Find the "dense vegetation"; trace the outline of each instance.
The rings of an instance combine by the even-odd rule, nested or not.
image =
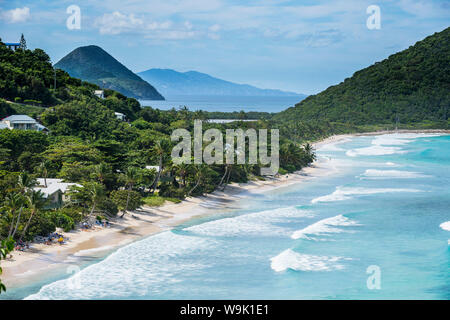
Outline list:
[[[37,235],[48,235],[58,227],[68,230],[85,221],[91,223],[96,219],[110,219],[117,216],[122,217],[128,210],[132,210],[144,204],[157,205],[167,200],[178,201],[188,196],[195,196],[225,188],[230,182],[245,182],[251,179],[265,179],[259,176],[262,164],[218,165],[174,164],[171,159],[171,150],[176,143],[169,139],[174,129],[184,128],[192,132],[194,119],[207,119],[210,115],[201,111],[193,112],[186,109],[163,111],[150,108],[141,108],[138,101],[111,90],[105,90],[105,99],[98,98],[92,93],[98,86],[70,77],[65,71],[57,70],[57,89],[52,88],[54,71],[47,55],[40,49],[11,51],[0,43],[0,59],[2,67],[0,93],[0,112],[5,116],[19,112],[34,115],[51,131],[48,135],[41,132],[4,129],[0,131],[0,239],[12,239],[17,242],[31,240]],[[280,143],[280,173],[292,172],[310,164],[315,157],[309,145],[300,145],[281,136]],[[70,199],[61,209],[51,209],[41,193],[35,190],[36,178],[58,178],[81,185],[72,187],[69,193]],[[252,122],[238,121],[226,124],[204,123],[203,129],[217,128],[225,134],[225,129],[270,128],[270,122],[261,120]],[[25,99],[41,100],[41,107],[17,102]],[[116,118],[114,111],[126,114],[128,123]],[[32,86],[39,82],[39,90]],[[240,114],[242,119],[250,116],[245,114]]]
[[[157,100],[164,100],[163,96],[151,85],[132,72],[101,48],[97,46],[91,45],[92,46],[81,47],[76,49],[61,59],[54,67],[64,70],[73,77],[94,83],[104,88],[115,90],[127,96],[140,99]]]
[[[338,122],[346,126],[383,124],[392,127],[396,122],[409,125],[432,124],[433,127],[448,128],[449,124],[450,88],[450,27],[443,31],[430,36],[411,47],[369,67],[355,73],[351,78],[316,95],[310,96],[295,106],[276,115],[275,119],[284,123],[291,122],[290,126],[295,126],[299,122],[319,122],[327,121],[333,123]]]

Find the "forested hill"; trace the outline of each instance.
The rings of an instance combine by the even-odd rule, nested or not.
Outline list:
[[[428,37],[405,50],[392,55],[388,58],[358,72],[338,85],[330,87],[317,95],[310,96],[295,106],[278,114],[275,118],[280,121],[309,121],[314,120],[360,124],[391,124],[396,122],[397,116],[400,123],[414,123],[430,121],[448,125],[450,98],[450,27],[443,31]]]
[[[73,77],[94,83],[104,88],[115,90],[127,96],[139,99],[156,100],[164,100],[164,98],[154,87],[132,72],[108,53],[98,46],[91,45],[91,46],[80,47],[74,50],[55,64],[55,67],[63,70],[67,72]]]

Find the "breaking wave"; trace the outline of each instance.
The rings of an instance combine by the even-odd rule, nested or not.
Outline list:
[[[275,257],[271,258],[271,268],[277,272],[281,272],[290,269],[297,271],[326,271],[341,270],[345,268],[345,266],[339,262],[345,260],[352,260],[348,258],[339,257],[335,256],[319,256],[315,255],[303,254],[296,252],[290,249],[287,249]]]
[[[346,200],[351,199],[353,195],[357,196],[358,195],[367,195],[384,193],[403,192],[422,192],[422,190],[413,189],[397,188],[373,188],[353,187],[355,188],[349,187],[337,187],[333,193],[328,195],[315,198],[311,201],[312,203],[325,202],[329,202]]]
[[[313,215],[312,211],[303,210],[293,207],[286,207],[246,214],[234,217],[215,220],[192,226],[184,229],[195,234],[200,235],[216,237],[256,236],[267,235],[287,235],[289,231],[273,224],[281,221],[286,222],[286,218],[301,217],[312,217]]]
[[[359,177],[362,179],[382,179],[389,178],[400,179],[421,178],[425,178],[430,176],[417,172],[404,171],[396,170],[383,170],[371,169],[367,169],[364,174],[363,174]]]
[[[297,239],[320,240],[316,237],[319,236],[328,235],[332,233],[338,233],[345,232],[345,230],[338,227],[359,226],[358,223],[342,215],[338,215],[333,217],[324,219],[310,225],[300,230],[294,232],[291,236],[292,239]]]

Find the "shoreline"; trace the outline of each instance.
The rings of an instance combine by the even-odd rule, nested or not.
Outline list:
[[[332,174],[331,168],[322,166],[324,160],[316,160],[311,166],[290,174],[242,183],[235,183],[228,185],[224,191],[216,191],[204,196],[187,198],[180,203],[166,203],[158,207],[149,207],[145,206],[135,211],[128,212],[123,219],[115,218],[109,228],[97,227],[84,232],[80,229],[62,233],[69,238],[67,244],[62,245],[54,244],[50,246],[43,244],[32,244],[27,252],[13,251],[11,259],[2,260],[1,265],[3,269],[2,280],[8,288],[12,289],[21,287],[37,280],[41,280],[52,272],[67,267],[79,266],[86,262],[95,259],[103,259],[112,252],[128,244],[171,229],[191,219],[216,213],[218,209],[225,210],[233,209],[230,205],[253,194],[262,193],[282,187],[300,183],[309,178]],[[314,150],[329,144],[337,143],[342,140],[354,137],[401,133],[437,133],[450,134],[450,130],[398,130],[336,135],[312,143]]]
[[[313,173],[320,171],[319,167],[314,165],[297,172],[263,180],[250,181],[246,183],[233,183],[228,185],[224,191],[215,191],[204,196],[187,198],[180,203],[166,203],[158,207],[151,207],[145,206],[134,211],[129,211],[123,219],[115,218],[111,222],[111,227],[105,228],[97,226],[87,231],[79,229],[68,232],[57,231],[70,239],[63,245],[55,244],[49,245],[33,243],[26,252],[15,251],[11,252],[12,258],[2,260],[1,265],[3,269],[2,280],[9,289],[13,289],[26,285],[35,280],[40,280],[53,271],[70,266],[79,266],[89,260],[105,258],[110,253],[124,246],[161,232],[167,231],[191,219],[214,214],[219,210],[233,210],[232,204],[253,194],[261,193],[298,183],[311,177]]]

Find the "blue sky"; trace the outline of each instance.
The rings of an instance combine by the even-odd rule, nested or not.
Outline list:
[[[310,94],[319,92],[331,85],[339,83],[356,71],[407,47],[429,35],[449,27],[450,17],[450,0],[436,0],[334,0],[298,1],[278,0],[118,0],[46,1],[34,0],[26,1],[0,0],[0,36],[4,42],[18,41],[20,34],[24,32],[29,48],[41,48],[48,52],[54,63],[76,47],[93,44],[99,45],[136,73],[151,68],[169,68],[181,71],[195,70],[238,83],[246,83],[265,88],[275,88]],[[65,26],[68,15],[65,9],[74,4],[81,8],[81,30],[70,30]],[[369,15],[365,12],[369,5],[378,5],[381,10],[381,30],[369,30],[365,24]]]

